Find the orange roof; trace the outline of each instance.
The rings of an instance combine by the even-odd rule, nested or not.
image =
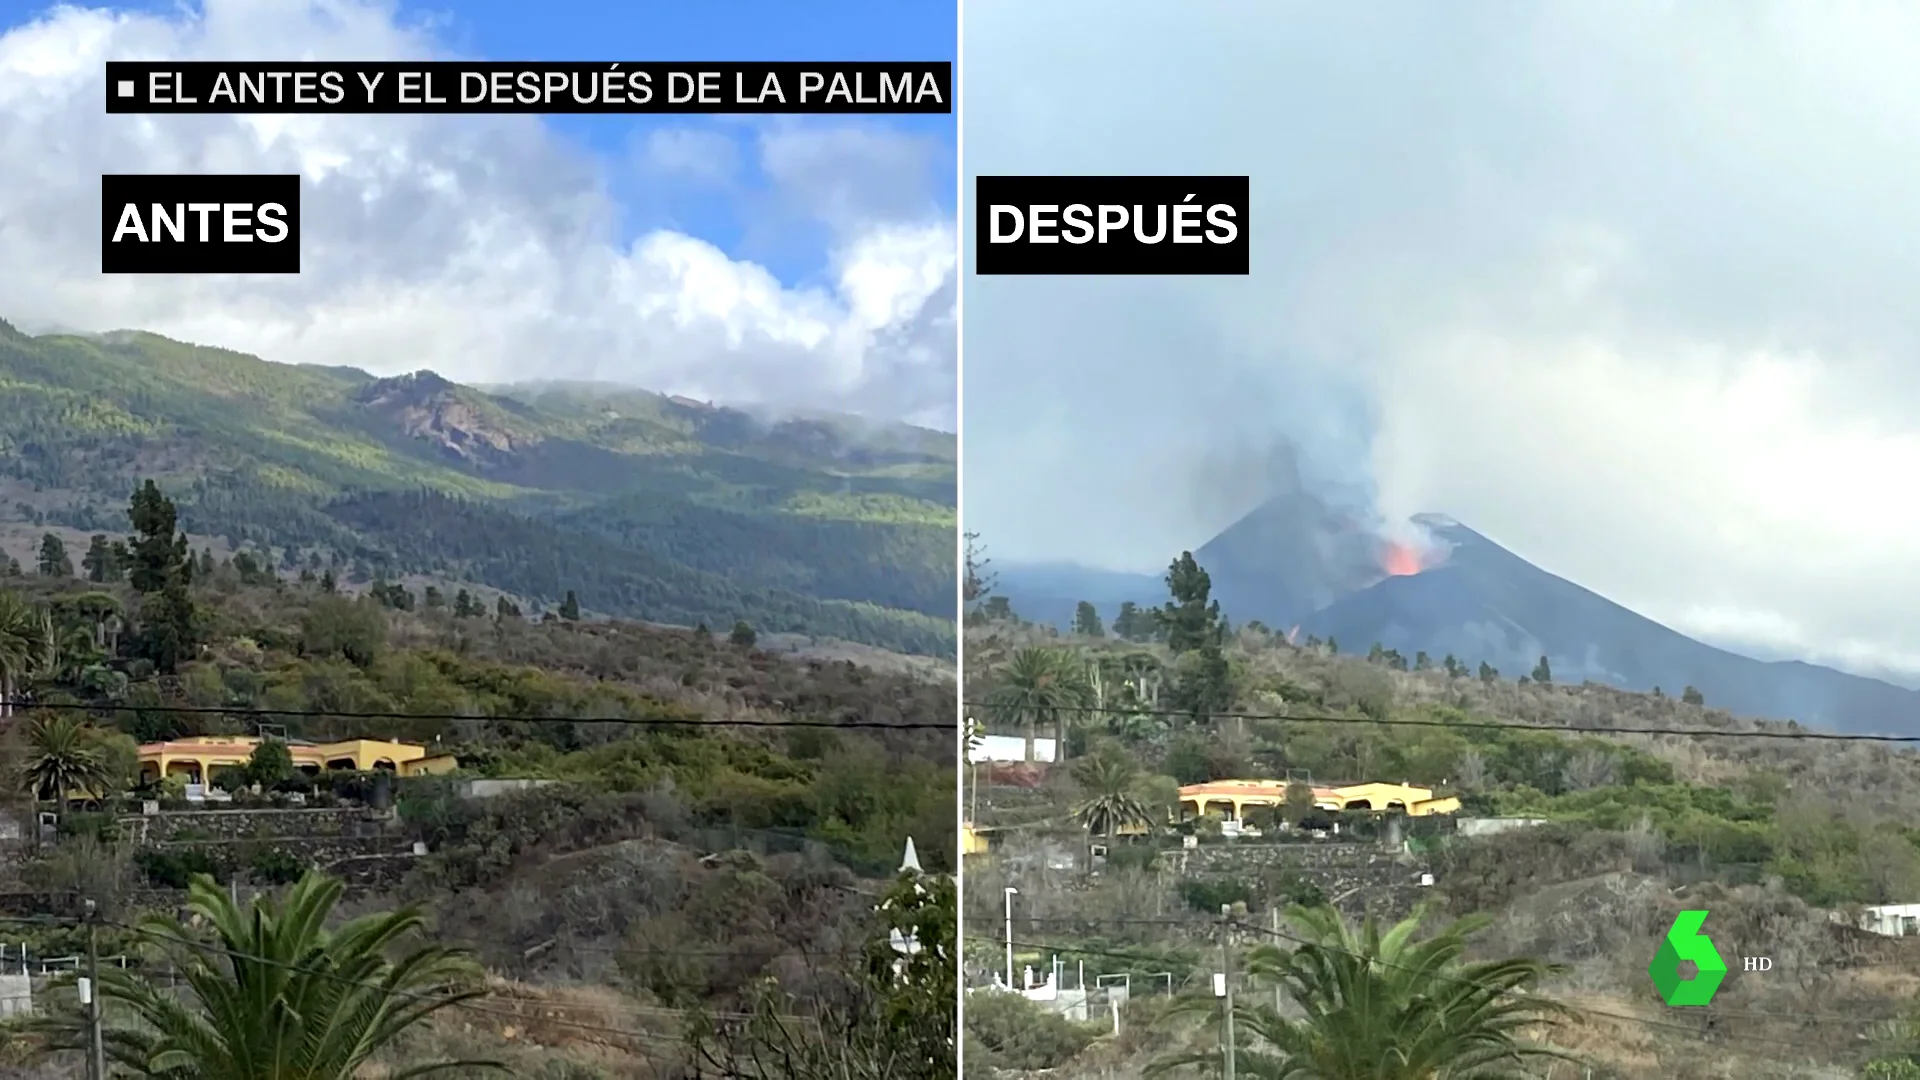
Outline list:
[[[1260,797],[1283,798],[1290,782],[1277,780],[1217,780],[1203,783],[1183,786],[1178,790],[1181,798],[1212,797],[1229,798],[1238,797]],[[1359,783],[1311,786],[1314,796],[1321,799],[1339,799],[1346,793],[1372,787],[1382,787],[1413,792],[1427,792],[1431,798],[1432,789],[1416,785],[1371,781]]]
[[[250,751],[255,744],[251,742],[219,740],[188,739],[184,740],[144,744],[139,747],[141,754],[156,754],[197,753],[231,751]]]
[[[1219,780],[1179,787],[1179,795],[1184,798],[1212,796],[1226,797],[1243,796],[1260,796],[1283,797],[1290,785],[1287,781],[1264,780]],[[1314,785],[1312,789],[1315,798],[1333,798],[1337,793],[1337,788]]]
[[[142,744],[139,748],[140,754],[147,756],[232,752],[249,753],[262,741],[254,736],[203,736],[181,740]],[[352,738],[318,744],[295,742],[289,744],[289,750],[294,756],[323,754],[330,750],[366,743],[425,751],[425,747],[419,744],[374,739]]]

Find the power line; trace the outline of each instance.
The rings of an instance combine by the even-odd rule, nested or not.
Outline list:
[[[1454,729],[1510,730],[1572,735],[1609,736],[1631,735],[1736,738],[1759,738],[1783,740],[1920,744],[1920,735],[1855,734],[1801,730],[1728,730],[1709,728],[1645,727],[1613,727],[1597,728],[1559,727],[1508,721],[1435,719],[1431,718],[1347,716],[1342,715],[1233,712],[1209,712],[1202,715],[1207,719]],[[1142,716],[1165,718],[1195,718],[1194,712],[1159,708],[1141,709],[1112,706],[1052,706],[1042,711],[1072,714]],[[993,702],[963,700],[961,704],[969,708],[999,708]]]
[[[567,717],[502,714],[413,713],[396,711],[339,711],[174,705],[164,704],[140,705],[117,703],[62,704],[46,702],[13,702],[10,707],[16,710],[65,710],[79,712],[158,713],[244,717],[367,720],[405,720],[614,725],[650,728],[796,728],[958,731],[957,722],[844,720],[840,721],[796,719],[764,720],[732,718],[687,720],[623,717]]]

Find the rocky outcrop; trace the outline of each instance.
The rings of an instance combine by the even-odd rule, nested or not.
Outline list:
[[[524,448],[521,439],[481,400],[476,400],[471,392],[427,370],[373,381],[360,390],[356,401],[390,422],[406,437],[431,443],[447,455],[476,464],[488,464]]]

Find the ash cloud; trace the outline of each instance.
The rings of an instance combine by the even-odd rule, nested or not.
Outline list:
[[[966,19],[968,171],[985,174],[1225,174],[1253,176],[1253,274],[1245,279],[970,279],[966,295],[966,515],[1003,560],[1072,559],[1122,569],[1148,568],[1204,540],[1274,473],[1264,449],[1276,437],[1294,441],[1306,476],[1365,477],[1381,522],[1442,510],[1537,564],[1669,625],[1724,644],[1861,668],[1920,670],[1920,631],[1899,598],[1920,592],[1919,505],[1887,495],[1920,468],[1920,317],[1906,284],[1920,276],[1920,190],[1909,183],[1919,150],[1920,104],[1920,9],[1897,3],[1622,3],[1407,9],[1386,21],[1360,8],[1248,0],[1199,7],[1172,21],[1146,0],[974,6]],[[1219,463],[1246,476],[1206,476],[1194,494],[1178,490]]]

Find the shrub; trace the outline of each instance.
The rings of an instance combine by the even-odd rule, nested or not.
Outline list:
[[[1081,1053],[1101,1030],[1097,1025],[1076,1023],[1017,994],[1002,992],[981,992],[968,996],[965,1012],[966,1029],[987,1052],[987,1062],[993,1069],[1020,1072],[1057,1068]]]
[[[184,889],[194,874],[207,874],[219,881],[226,881],[230,875],[210,854],[198,849],[175,850],[144,850],[135,854],[133,862],[153,887]]]
[[[290,884],[298,880],[308,868],[307,862],[286,849],[269,847],[258,852],[250,861],[248,870],[255,883],[271,885]]]
[[[1180,882],[1178,890],[1184,902],[1195,911],[1217,915],[1222,907],[1237,904],[1252,904],[1255,896],[1253,887],[1244,881],[1225,880],[1188,879]]]

